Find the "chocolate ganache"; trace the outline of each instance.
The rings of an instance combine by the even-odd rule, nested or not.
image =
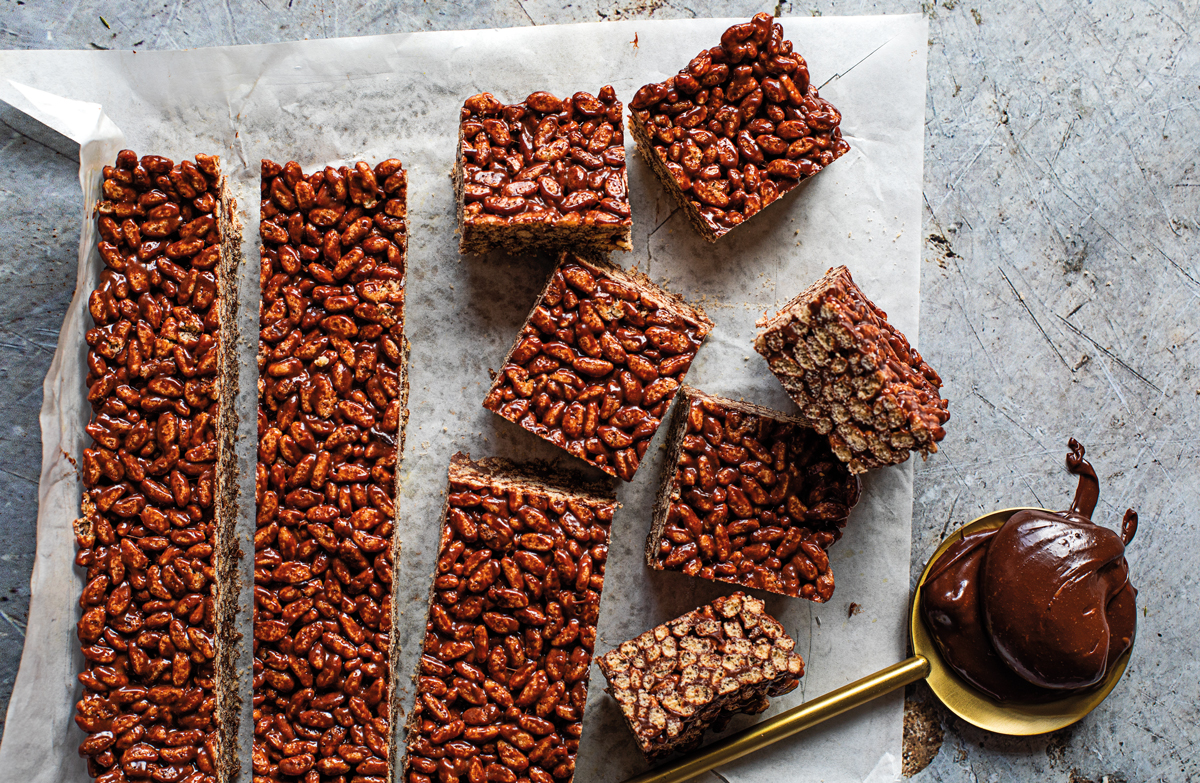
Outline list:
[[[1137,531],[1137,513],[1127,510],[1120,535],[1090,521],[1099,493],[1099,482],[1078,441],[1070,439],[1067,466],[1080,480],[1071,509],[1058,513],[1029,509],[1015,513],[1002,527],[962,537],[936,560],[921,591],[921,614],[947,664],[973,686],[1000,701],[1044,702],[1101,683],[1113,663],[1132,645],[1136,625],[1135,590],[1129,581],[1124,549]]]

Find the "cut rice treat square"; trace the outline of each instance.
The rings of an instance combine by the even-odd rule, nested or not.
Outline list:
[[[681,571],[690,575],[825,603],[833,595],[834,579],[826,550],[841,537],[841,529],[860,495],[860,480],[833,453],[826,437],[812,430],[804,419],[749,403],[711,395],[685,385],[667,437],[668,454],[646,548],[647,563],[653,569]]]
[[[457,162],[454,174],[462,253],[486,253],[496,248],[511,253],[531,250],[571,248],[599,253],[630,249],[631,216],[625,156],[622,105],[611,86],[605,86],[596,97],[583,91],[561,100],[547,92],[535,92],[519,103],[506,106],[488,92],[469,97],[461,110]]]
[[[764,357],[811,427],[827,436],[835,454],[856,473],[905,461],[912,450],[927,455],[937,451],[937,443],[946,435],[942,425],[949,419],[946,400],[940,397],[941,378],[857,286],[845,265],[833,269],[785,305],[774,317],[760,319],[754,348]]]
[[[765,611],[763,601],[738,591],[644,633],[597,658],[597,663],[608,684],[607,691],[616,699],[641,751],[651,761],[698,746],[706,730],[722,731],[736,713],[757,714],[769,708],[769,699],[795,690],[804,672],[804,663],[791,638],[780,623]]]
[[[840,131],[841,115],[810,82],[807,64],[769,14],[759,13],[750,22],[734,25],[722,35],[720,45],[700,52],[675,77],[640,88],[630,103],[630,128],[641,153],[665,187],[672,194],[701,236],[712,243],[809,178],[814,176],[851,148]]]
[[[494,380],[483,406],[609,474],[630,482],[712,323],[703,311],[657,286],[644,275],[624,271],[609,263],[564,253]]]

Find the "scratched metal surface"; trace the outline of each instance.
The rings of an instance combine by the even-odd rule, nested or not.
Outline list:
[[[1128,556],[1139,592],[1139,638],[1127,677],[1110,699],[1081,724],[1050,736],[1011,740],[976,730],[935,707],[946,741],[917,781],[1183,781],[1200,776],[1200,619],[1195,552],[1200,545],[1200,341],[1200,170],[1200,3],[1164,0],[1129,5],[1118,0],[1017,0],[1001,11],[985,3],[816,0],[781,4],[783,14],[925,13],[930,21],[921,350],[943,377],[953,416],[940,452],[916,469],[913,578],[946,532],[993,508],[1017,505],[1065,506],[1074,486],[1062,466],[1068,436],[1084,441],[1103,484],[1096,521],[1113,526],[1128,505],[1141,512],[1141,528]],[[0,721],[20,657],[34,547],[41,387],[72,290],[79,209],[75,157],[69,142],[7,110],[0,114],[0,354]],[[5,1],[0,7],[0,46],[12,48],[178,48],[392,32],[643,18],[749,15],[775,4],[713,0],[545,1],[343,3],[314,0],[226,0],[222,3],[117,4],[92,0]],[[932,697],[919,685],[909,693],[918,702]]]

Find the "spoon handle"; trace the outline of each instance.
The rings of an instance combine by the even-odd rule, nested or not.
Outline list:
[[[697,775],[732,761],[806,729],[908,684],[925,678],[930,672],[929,660],[920,654],[795,707],[663,766],[629,779],[624,783],[682,783]]]

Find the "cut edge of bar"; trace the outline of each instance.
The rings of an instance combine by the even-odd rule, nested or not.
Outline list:
[[[448,473],[450,482],[481,486],[495,486],[533,488],[552,499],[583,499],[609,503],[616,503],[615,483],[609,479],[591,479],[576,471],[565,469],[543,461],[523,462],[519,463],[500,457],[488,457],[473,461],[468,453],[457,452],[452,456]]]
[[[395,580],[399,572],[403,543],[400,535],[402,470],[407,426],[410,414],[409,405],[410,390],[409,365],[411,346],[405,330],[407,316],[408,292],[407,288],[409,263],[408,244],[410,226],[407,216],[407,180],[402,192],[406,207],[405,230],[401,250],[404,266],[404,300],[401,305],[400,331],[402,360],[398,368],[401,408],[396,443],[396,463],[394,475],[395,493],[393,525],[394,529],[390,548],[392,560],[391,605],[391,619],[388,656],[389,667],[388,684],[389,718],[388,759],[389,772],[387,780],[402,783],[403,777],[398,744],[398,725],[403,713],[398,685],[398,664],[402,651],[397,631],[402,615],[399,604],[396,600]]]
[[[831,267],[820,277],[779,307],[775,315],[761,317],[755,324],[759,331],[755,341],[755,349],[766,358],[766,354],[759,346],[759,340],[764,339],[767,332],[780,328],[793,320],[792,311],[802,303],[812,299],[832,286],[835,280],[843,280],[860,292],[863,298],[868,299],[854,282],[847,266],[840,265],[836,267]]]
[[[239,565],[242,554],[235,530],[239,508],[238,500],[239,468],[235,448],[237,430],[240,419],[236,406],[239,385],[237,344],[238,284],[237,272],[241,258],[243,224],[237,214],[237,203],[230,192],[226,175],[222,172],[217,184],[218,229],[221,236],[221,255],[217,271],[220,302],[219,348],[217,385],[219,410],[216,427],[217,449],[214,521],[216,525],[214,555],[216,577],[214,591],[217,649],[215,664],[217,682],[215,687],[218,758],[214,759],[219,783],[238,780],[241,770],[241,748],[238,739],[242,704],[241,677],[237,664],[243,638],[237,629],[238,605],[243,586]]]
[[[647,536],[644,555],[647,566],[654,570],[665,571],[664,563],[656,556],[663,536],[672,500],[671,496],[679,459],[681,455],[683,439],[686,434],[686,424],[694,387],[681,385],[674,402],[675,407],[665,439],[666,452],[661,470],[660,482],[652,509],[650,530]]]
[[[638,270],[625,270],[607,259],[583,255],[565,250],[560,256],[556,269],[566,262],[568,256],[573,256],[576,262],[598,273],[665,300],[663,304],[668,309],[683,317],[699,329],[699,338],[702,342],[715,327],[715,323],[700,306],[689,302],[680,295],[666,289]]]

